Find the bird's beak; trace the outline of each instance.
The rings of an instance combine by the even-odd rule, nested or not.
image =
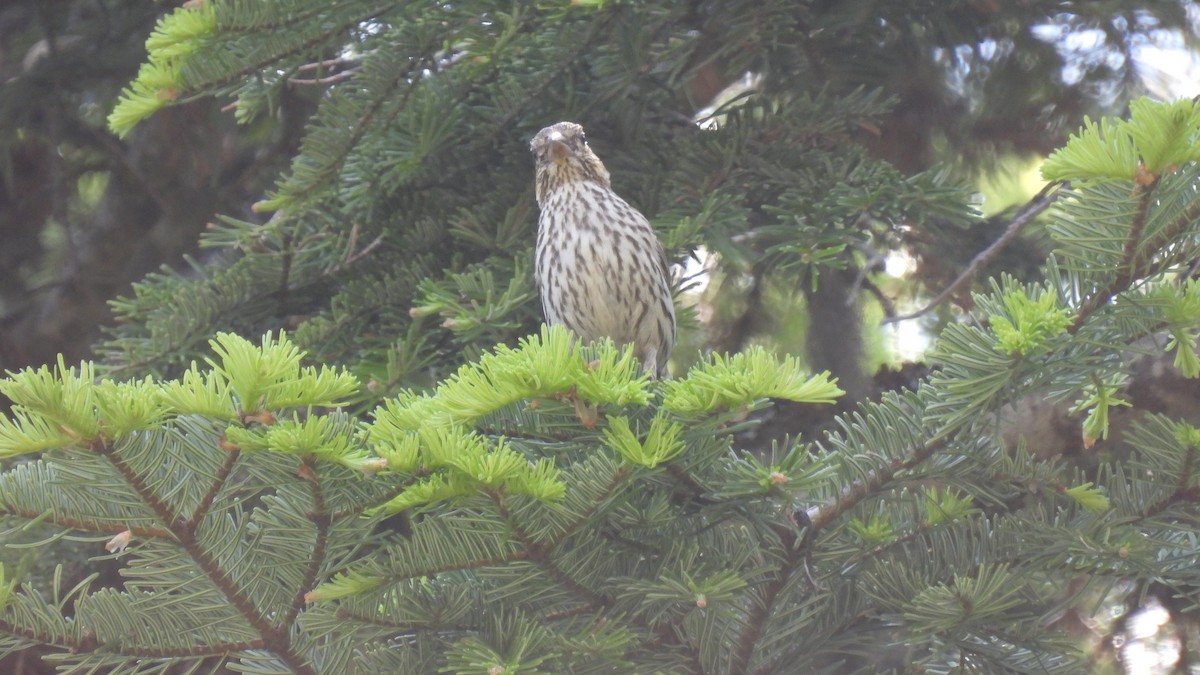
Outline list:
[[[564,163],[571,154],[571,150],[563,140],[561,133],[555,132],[550,137],[548,152],[549,158],[558,165]]]

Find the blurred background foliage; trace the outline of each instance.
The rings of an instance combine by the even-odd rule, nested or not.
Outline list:
[[[522,131],[577,111],[623,192],[668,229],[683,197],[658,168],[687,158],[661,156],[693,120],[721,121],[720,105],[752,91],[833,97],[868,91],[875,99],[846,137],[908,176],[932,170],[978,194],[984,219],[929,224],[925,232],[900,218],[876,226],[859,250],[839,253],[852,269],[845,280],[832,273],[813,293],[854,296],[865,280],[885,286],[888,300],[910,308],[946,285],[997,233],[1013,209],[1036,191],[1035,165],[1088,115],[1120,114],[1129,98],[1145,94],[1166,98],[1197,93],[1194,2],[890,2],[862,0],[771,4],[753,12],[737,3],[686,3],[667,9],[643,3],[610,3],[610,19],[586,63],[565,63],[540,97],[519,87],[506,96],[533,98],[512,123]],[[145,59],[144,41],[155,20],[175,4],[52,0],[14,0],[0,10],[0,153],[0,237],[0,367],[8,369],[87,355],[114,318],[108,301],[131,293],[131,283],[162,266],[193,279],[219,253],[207,252],[188,264],[184,254],[196,254],[198,234],[221,216],[262,223],[250,209],[292,159],[322,90],[357,65],[346,44],[372,38],[343,31],[341,44],[319,45],[292,60],[309,64],[331,56],[329,84],[314,84],[319,78],[258,76],[258,91],[230,87],[253,122],[238,126],[224,100],[206,98],[166,108],[119,141],[104,126],[115,99]],[[682,233],[672,242],[691,277],[701,272],[697,258],[710,265],[691,294],[703,321],[675,357],[680,367],[695,359],[695,347],[732,349],[759,340],[799,354],[829,338],[810,328],[795,281],[760,274],[758,253],[695,256],[696,238]],[[477,207],[449,222],[416,224],[421,234],[472,253],[487,247],[521,250],[531,241],[535,213],[529,202],[496,200],[493,216],[510,207],[501,243]],[[866,336],[866,371],[919,354],[920,331],[903,328]],[[492,193],[529,192],[525,136],[487,142],[516,168]],[[993,263],[991,271],[1035,268],[1041,251],[1036,231]],[[512,11],[521,29],[581,23],[583,10],[557,10],[551,5],[540,23]],[[459,117],[434,110],[425,143],[445,142]],[[538,314],[526,288],[519,304],[531,312],[515,317],[503,337],[525,333]],[[613,59],[640,59],[641,82],[611,82],[622,71]],[[636,95],[625,101],[579,87],[590,74],[589,87],[612,86]],[[631,30],[631,20],[652,16],[656,32]],[[831,331],[839,341],[862,331],[835,323]],[[404,138],[392,155],[361,156],[395,166]],[[383,11],[407,12],[404,3],[382,4]],[[429,265],[444,270],[454,250]],[[764,233],[752,222],[742,241]],[[479,201],[477,191],[462,189],[463,199]],[[667,141],[648,142],[665,127]],[[497,22],[511,10],[498,3]]]
[[[313,102],[314,92],[299,91],[271,118],[240,128],[213,100],[171,107],[122,141],[108,132],[105,121],[122,87],[127,86],[145,57],[145,40],[155,21],[174,5],[155,2],[73,1],[6,2],[0,9],[0,313],[0,368],[11,369],[53,361],[59,352],[74,360],[87,355],[113,317],[107,302],[130,291],[130,284],[163,265],[183,268],[183,254],[196,251],[198,235],[216,214],[244,215],[294,153]]]

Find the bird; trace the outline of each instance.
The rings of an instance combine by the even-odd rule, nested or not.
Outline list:
[[[646,217],[613,191],[608,170],[588,145],[582,125],[564,121],[541,129],[529,143],[536,167],[535,192],[540,211],[535,252],[535,278],[547,324],[563,324],[585,343],[610,338],[619,346],[631,345],[646,374],[656,378],[666,377],[668,360],[676,338],[676,325],[669,268],[664,249]]]

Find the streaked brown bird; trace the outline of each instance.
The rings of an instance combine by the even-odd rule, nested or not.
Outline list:
[[[537,238],[535,274],[547,323],[564,325],[586,342],[608,337],[620,345],[632,345],[646,372],[658,377],[666,376],[668,358],[675,341],[675,315],[666,255],[646,217],[611,190],[608,171],[587,144],[581,125],[562,121],[539,131],[530,142],[536,165],[536,196],[541,211]]]

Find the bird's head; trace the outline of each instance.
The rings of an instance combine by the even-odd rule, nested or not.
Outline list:
[[[584,181],[593,181],[606,187],[610,185],[609,174],[603,164],[588,146],[582,126],[569,122],[561,122],[542,129],[532,139],[530,147],[535,159],[537,175],[537,198],[540,203],[552,189],[575,182]]]

